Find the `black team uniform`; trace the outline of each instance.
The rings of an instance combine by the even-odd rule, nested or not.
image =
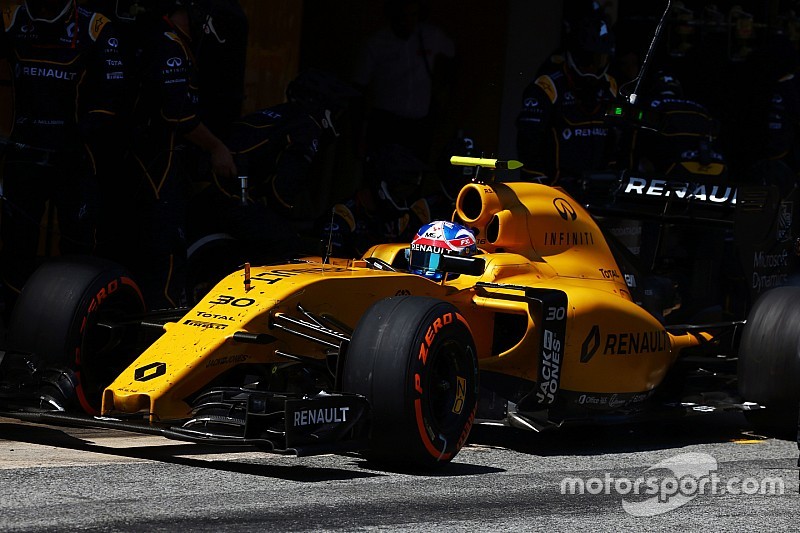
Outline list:
[[[111,24],[103,15],[76,7],[75,2],[67,1],[59,15],[49,20],[33,17],[28,4],[3,9],[4,31],[0,41],[0,53],[10,62],[14,89],[14,123],[3,163],[2,248],[2,275],[8,292],[7,299],[13,299],[36,266],[41,221],[48,201],[54,206],[60,235],[60,254],[87,253],[93,251],[97,194],[97,185],[93,150],[107,137],[121,104],[124,76],[118,41]]]

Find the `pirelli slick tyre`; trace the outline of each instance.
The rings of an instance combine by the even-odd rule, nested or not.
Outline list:
[[[67,408],[80,409],[91,414],[99,413],[102,390],[136,357],[134,333],[129,329],[107,327],[111,323],[144,312],[145,306],[140,289],[121,266],[99,258],[87,257],[64,257],[44,264],[32,274],[16,303],[9,322],[7,344],[9,349],[34,354],[39,357],[44,373],[48,367],[73,375],[74,389],[72,394],[59,384]]]
[[[768,290],[758,299],[749,313],[740,344],[738,363],[738,387],[743,399],[764,405],[768,409],[749,413],[747,419],[762,429],[785,432],[797,430],[798,410],[800,403],[800,287],[787,286]]]
[[[345,360],[342,389],[366,396],[371,405],[371,420],[368,456],[373,460],[415,468],[426,468],[451,461],[464,445],[473,423],[477,405],[478,383],[478,367],[474,341],[467,322],[453,305],[433,298],[406,296],[385,299],[377,302],[364,314],[355,329]]]
[[[186,291],[190,304],[194,305],[202,299],[219,280],[243,263],[238,243],[234,237],[226,233],[216,233],[202,236],[187,248],[186,275]]]

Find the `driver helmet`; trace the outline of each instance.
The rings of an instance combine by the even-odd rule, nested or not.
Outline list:
[[[421,227],[411,242],[409,253],[409,266],[410,272],[438,282],[443,279],[445,272],[439,268],[442,255],[450,255],[468,257],[477,253],[476,239],[473,232],[469,228],[457,223],[446,221],[434,221]]]

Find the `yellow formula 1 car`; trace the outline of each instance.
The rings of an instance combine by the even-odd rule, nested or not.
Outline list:
[[[707,325],[665,325],[664,304],[648,310],[637,295],[647,276],[634,270],[625,252],[578,201],[559,188],[533,183],[507,183],[478,179],[460,190],[453,219],[472,231],[479,253],[467,256],[440,254],[421,245],[408,254],[409,244],[378,244],[358,260],[298,260],[287,265],[244,266],[223,279],[193,308],[146,313],[137,285],[119,266],[85,258],[66,258],[44,265],[33,275],[14,310],[0,372],[4,414],[46,422],[94,425],[160,434],[175,439],[226,444],[254,444],[271,451],[302,455],[361,450],[378,459],[425,466],[451,460],[464,444],[476,420],[498,421],[537,431],[569,421],[655,414],[666,404],[685,409],[696,403],[670,395],[691,373],[675,373],[686,354],[717,364],[732,361],[743,319]],[[797,288],[781,294],[755,319],[762,322],[746,342],[752,353],[763,338],[782,331],[768,324],[775,317],[776,301],[784,312],[792,306]],[[421,251],[437,259],[441,281],[410,272],[408,258]],[[516,162],[454,157],[455,164],[480,166],[483,171],[515,167]],[[768,368],[752,356],[750,372],[772,390]],[[797,341],[799,325],[791,324],[781,342]],[[734,396],[729,405],[749,409]]]

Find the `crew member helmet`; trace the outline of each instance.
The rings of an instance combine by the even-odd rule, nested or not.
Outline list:
[[[663,98],[681,98],[683,95],[683,88],[681,82],[675,76],[668,72],[664,71],[659,71],[653,84],[652,92],[654,97]]]
[[[359,91],[330,72],[322,69],[310,68],[303,71],[289,83],[286,89],[286,96],[288,101],[298,103],[304,107],[308,113],[320,120],[324,129],[330,129],[335,136],[339,135],[333,123],[360,95]]]
[[[409,201],[418,191],[423,179],[423,175],[430,170],[428,165],[417,157],[409,148],[398,144],[387,144],[381,146],[373,153],[367,157],[365,165],[365,174],[368,184],[372,187],[378,198],[383,204],[383,208],[399,211],[407,211]]]
[[[457,223],[445,221],[434,221],[421,227],[412,241],[409,250],[409,270],[413,273],[438,282],[443,279],[445,273],[440,264],[442,256],[447,255],[466,257],[474,255],[477,251],[476,240],[474,234],[469,228]]]
[[[605,75],[615,50],[615,40],[605,20],[598,14],[593,14],[583,18],[570,26],[567,33],[567,62],[571,69],[581,77],[600,78]]]
[[[448,201],[454,202],[463,186],[472,181],[476,177],[477,166],[458,166],[450,163],[451,156],[479,157],[480,152],[476,146],[472,136],[459,129],[458,135],[447,144],[437,162],[437,171],[441,189]]]

